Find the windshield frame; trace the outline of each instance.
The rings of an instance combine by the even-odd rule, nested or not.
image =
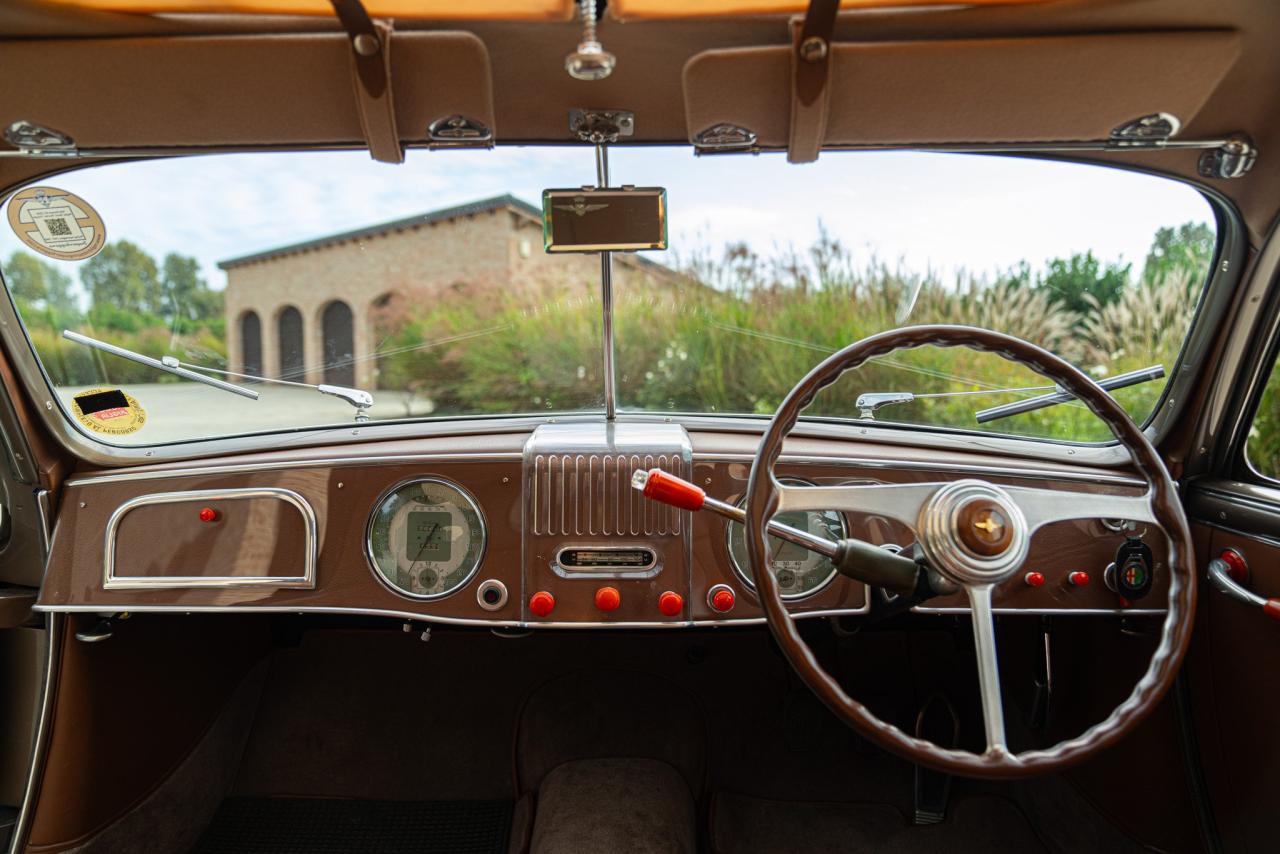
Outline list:
[[[54,384],[39,359],[6,283],[0,305],[0,337],[12,358],[17,376],[34,398],[39,417],[66,450],[86,462],[106,466],[198,459],[282,448],[298,449],[344,443],[413,438],[436,438],[492,433],[526,432],[546,422],[599,422],[605,410],[418,417],[268,430],[144,445],[119,445],[95,439],[78,429],[56,394]],[[1232,200],[1211,185],[1176,174],[1102,158],[1054,153],[967,152],[968,156],[1023,157],[1130,171],[1179,182],[1202,194],[1213,212],[1217,227],[1217,243],[1213,265],[1178,355],[1156,405],[1141,426],[1154,444],[1160,443],[1191,398],[1190,391],[1217,330],[1226,315],[1234,285],[1243,272],[1247,243],[1242,217]],[[1031,458],[1105,467],[1124,465],[1129,458],[1115,441],[1083,442],[882,420],[871,421],[821,416],[803,416],[792,432],[797,436],[866,441]],[[682,423],[689,430],[759,434],[767,427],[770,415],[619,411],[619,421]],[[3,189],[4,199],[24,186],[66,173],[105,164],[104,159],[84,162],[49,164],[54,167],[29,174]],[[188,158],[235,153],[235,149],[158,157],[121,157],[109,162]],[[573,144],[508,142],[502,145],[562,148]],[[306,147],[286,146],[261,149],[283,152],[315,150]],[[852,152],[831,152],[836,156],[857,156]],[[910,145],[885,150],[912,151]],[[687,144],[662,144],[674,148],[688,148]]]

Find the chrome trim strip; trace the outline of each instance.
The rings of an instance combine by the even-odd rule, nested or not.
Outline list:
[[[50,555],[54,526],[56,522],[53,515],[49,491],[45,489],[37,489],[35,495],[36,505],[40,523],[38,529],[42,550],[43,563],[47,564]]]
[[[104,540],[103,589],[173,589],[241,587],[314,588],[317,562],[317,519],[314,510],[304,497],[291,490],[272,487],[239,489],[203,490],[148,494],[136,497],[119,505],[108,520]],[[122,519],[131,511],[142,506],[195,502],[224,501],[245,499],[274,499],[283,501],[296,508],[304,520],[305,532],[304,564],[302,576],[170,576],[122,577],[115,574],[116,534]]]
[[[35,605],[34,610],[49,613],[80,613],[111,614],[124,612],[135,613],[256,613],[340,614],[378,616],[432,623],[475,627],[532,629],[543,628],[566,629],[687,628],[762,625],[766,623],[765,617],[671,622],[589,622],[573,623],[453,618],[398,610],[329,606],[242,606],[140,605],[111,603],[104,605]],[[1151,615],[1166,613],[1160,610],[1138,609],[1111,610],[1103,609],[1082,609],[1060,610],[995,608],[992,612],[1000,614],[1096,615]],[[859,616],[867,611],[848,609],[829,609],[791,614],[793,619],[826,617]],[[923,614],[968,614],[967,608],[950,608],[919,612]]]
[[[71,487],[139,480],[169,479],[173,478],[257,472],[267,468],[275,470],[321,467],[337,467],[442,462],[504,461],[521,462],[521,452],[428,453],[410,454],[330,457],[299,460],[266,461],[181,468],[166,470],[128,471],[99,475],[94,475],[68,480],[65,485]]]
[[[274,470],[306,468],[451,462],[503,461],[522,462],[523,452],[506,452],[447,453],[431,452],[412,454],[319,457],[303,460],[263,461],[140,471],[126,471],[85,476],[68,480],[65,485],[72,487],[131,481],[257,472],[269,467]],[[827,465],[858,468],[940,472],[963,472],[984,473],[1003,477],[1074,481],[1140,488],[1145,486],[1145,481],[1127,476],[1051,469],[1007,467],[960,463],[945,464],[892,458],[834,457],[807,455],[788,455],[784,453],[778,463],[797,465]],[[712,453],[693,452],[693,463],[751,462],[756,458],[752,454]]]
[[[779,459],[778,464],[826,465],[875,469],[892,469],[934,472],[962,472],[985,473],[1004,477],[1074,481],[1139,488],[1147,487],[1144,480],[1121,475],[1109,475],[1068,470],[1037,469],[961,463],[934,463],[925,461],[884,458],[849,457],[834,457],[807,455],[789,455],[784,453]],[[702,454],[694,453],[694,462],[752,462],[755,458],[755,454]]]
[[[397,596],[419,601],[436,601],[455,594],[471,582],[478,573],[487,552],[488,530],[486,517],[477,500],[471,492],[455,482],[439,476],[423,476],[403,479],[384,491],[374,503],[369,513],[365,528],[364,552],[368,566],[375,579],[385,588]],[[372,537],[375,518],[388,499],[405,487],[424,483],[436,483],[457,491],[470,505],[477,518],[480,528],[481,540],[479,550],[474,563],[462,581],[448,590],[431,594],[418,594],[398,587],[386,577],[378,566],[373,551]]]
[[[993,607],[990,612],[999,615],[1025,615],[1070,616],[1082,615],[1089,616],[1127,616],[1131,615],[1142,616],[1163,615],[1168,612],[1164,609],[1145,609],[1131,608],[1127,609],[1081,608],[1060,609],[1040,608],[1023,608]],[[951,615],[970,614],[968,607],[933,607],[918,605],[911,609],[912,612],[924,615]]]
[[[51,721],[60,663],[60,650],[66,617],[56,613],[46,613],[46,652],[44,677],[41,685],[36,729],[22,802],[10,839],[8,850],[9,854],[18,854],[26,849],[26,844],[35,810],[37,794],[42,781],[46,756],[52,725]]]

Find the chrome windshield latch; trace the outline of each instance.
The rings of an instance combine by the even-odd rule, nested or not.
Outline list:
[[[1249,138],[1243,135],[1235,135],[1226,140],[1218,147],[1205,151],[1201,156],[1198,163],[1199,174],[1206,178],[1223,179],[1239,178],[1248,173],[1256,161],[1258,150]]]
[[[695,135],[693,141],[696,155],[733,152],[744,153],[758,153],[757,143],[758,138],[756,133],[747,128],[730,123],[720,123],[706,128]]]
[[[430,124],[427,135],[432,148],[491,148],[495,142],[490,128],[481,121],[459,114],[454,114],[437,119]]]
[[[6,142],[18,149],[21,154],[29,156],[74,157],[80,155],[74,141],[68,134],[26,120],[18,120],[9,125],[5,130],[3,135]]]

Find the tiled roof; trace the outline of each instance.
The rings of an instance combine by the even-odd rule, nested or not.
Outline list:
[[[255,253],[222,261],[217,264],[223,270],[322,247],[403,230],[411,227],[443,222],[466,216],[507,208],[541,221],[542,211],[510,194],[493,197],[362,228],[286,245]]]

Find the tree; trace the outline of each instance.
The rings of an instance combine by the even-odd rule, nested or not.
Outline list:
[[[170,321],[202,321],[221,316],[223,308],[223,294],[210,289],[200,274],[197,258],[169,252],[164,258],[161,267],[161,288],[164,296],[162,310],[156,312]]]
[[[1172,276],[1186,276],[1189,288],[1203,283],[1215,253],[1216,243],[1215,230],[1206,222],[1188,222],[1176,227],[1165,227],[1158,229],[1146,258],[1142,276],[1143,282],[1161,282]]]
[[[15,251],[4,266],[4,275],[10,291],[20,305],[69,312],[75,310],[75,299],[72,293],[72,279],[54,266],[23,252]]]
[[[94,309],[110,307],[123,314],[163,314],[164,296],[155,260],[140,247],[126,239],[105,245],[101,252],[85,263],[80,273],[81,281],[90,295]]]
[[[1128,284],[1132,265],[1127,263],[1111,262],[1103,263],[1089,251],[1074,254],[1067,259],[1056,258],[1049,261],[1046,270],[1038,279],[1036,287],[1045,291],[1065,308],[1086,315],[1095,309],[1097,305],[1108,305],[1118,298]]]

